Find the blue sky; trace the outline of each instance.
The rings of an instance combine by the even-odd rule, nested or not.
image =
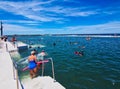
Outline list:
[[[101,33],[120,33],[120,0],[0,0],[0,19],[3,23],[4,29],[4,34],[8,35],[17,34],[82,34]]]

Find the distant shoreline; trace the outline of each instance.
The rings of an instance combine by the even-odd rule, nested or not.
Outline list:
[[[103,34],[13,34],[16,36],[71,36],[84,37],[120,37],[120,33],[111,33],[105,34],[107,33]],[[14,36],[12,35],[6,35],[9,36]]]

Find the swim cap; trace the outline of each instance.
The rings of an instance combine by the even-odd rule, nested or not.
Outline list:
[[[35,51],[31,51],[31,54],[35,54]]]

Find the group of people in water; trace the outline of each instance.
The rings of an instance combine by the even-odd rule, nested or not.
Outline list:
[[[35,50],[31,51],[31,54],[28,58],[28,65],[30,72],[30,77],[32,78],[36,77],[38,69],[40,68],[40,64],[37,64],[38,60],[38,59],[37,56],[39,56],[41,56],[40,60],[44,60],[44,56],[46,56],[47,55],[45,51],[43,49],[38,55],[38,52],[34,49]],[[76,51],[74,52],[76,55],[83,56],[84,54],[84,52],[82,51]],[[36,57],[36,53],[37,55]]]
[[[38,61],[42,60],[44,60],[44,58],[47,54],[43,49],[39,54],[34,48],[32,52],[31,50],[31,54],[28,58],[28,65],[30,72],[30,77],[32,78],[36,77],[38,69],[40,68],[40,65],[37,64]],[[86,47],[84,46],[78,46],[78,49],[81,49],[77,51],[74,51],[74,54],[80,56],[80,57],[84,56],[84,51],[82,50]],[[56,46],[56,44],[57,43],[53,42],[53,46]],[[72,44],[71,41],[70,44]],[[31,47],[30,46],[30,48],[31,48]],[[39,57],[41,58],[38,58]],[[39,60],[39,59],[40,59],[40,60]]]

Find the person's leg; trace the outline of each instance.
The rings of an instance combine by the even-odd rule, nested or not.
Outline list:
[[[33,70],[30,70],[30,77],[33,78],[34,72]]]
[[[37,65],[37,70],[41,69],[40,68],[40,64]]]
[[[35,77],[37,74],[37,68],[36,66],[33,70],[34,74],[33,76]]]

